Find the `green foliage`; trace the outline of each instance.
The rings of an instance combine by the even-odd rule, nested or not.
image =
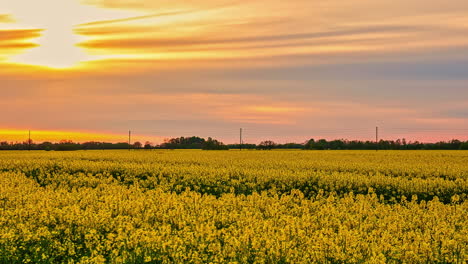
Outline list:
[[[408,142],[404,139],[392,140],[381,140],[377,143],[374,141],[344,140],[344,139],[328,141],[324,139],[317,140],[311,139],[304,144],[304,149],[309,150],[380,150],[455,150],[464,149],[464,147],[468,142],[463,142],[459,140],[453,140],[445,142],[444,141],[433,143],[423,143],[416,141],[412,142]]]
[[[0,263],[467,263],[468,212],[468,154],[463,151],[236,151],[213,152],[194,150],[166,151],[149,151],[7,152],[0,156]]]
[[[198,137],[181,137],[177,138],[174,138],[167,140],[162,144],[161,144],[160,148],[165,149],[202,149],[203,143],[205,143],[205,139]]]
[[[460,146],[460,150],[468,150],[468,142],[463,142],[465,143],[461,143]]]
[[[209,137],[202,145],[202,149],[205,150],[228,150],[229,148],[221,142],[218,141]]]
[[[271,150],[277,146],[278,145],[274,142],[270,140],[266,140],[268,141],[262,141],[257,147],[258,149],[265,150]]]
[[[260,149],[264,150],[279,149],[295,149],[318,150],[419,150],[464,150],[468,149],[468,142],[463,142],[459,140],[453,140],[446,142],[429,143],[413,142],[408,142],[404,139],[392,140],[381,140],[377,143],[373,141],[343,140],[344,139],[328,141],[324,139],[316,141],[312,139],[303,144],[297,143],[292,143],[278,144],[270,140],[263,141],[259,144],[229,144],[226,148],[233,149]],[[85,142],[83,143],[74,143],[70,141],[65,141],[58,143],[45,142],[38,144],[26,142],[18,143],[0,142],[0,150],[62,150],[64,149],[69,150],[70,148],[82,150],[115,149],[129,149],[128,143]],[[176,138],[168,139],[162,144],[155,146],[149,144],[145,144],[144,149],[202,149],[206,141],[204,138],[196,137],[180,137]],[[135,149],[139,149],[143,148],[143,144],[136,142],[129,147]],[[74,146],[60,146],[65,144]],[[219,145],[224,145],[221,141]]]
[[[58,151],[73,151],[80,150],[81,148],[79,144],[75,144],[71,142],[69,143],[62,143],[55,146],[55,150]]]

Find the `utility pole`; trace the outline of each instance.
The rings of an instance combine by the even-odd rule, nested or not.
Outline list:
[[[31,130],[29,130],[28,145],[28,151],[31,151]]]
[[[129,152],[131,149],[131,130],[129,130],[128,146]]]
[[[240,135],[239,148],[241,152],[242,148],[242,142],[243,144],[242,139],[242,134],[243,130],[244,129],[240,128]]]
[[[376,151],[378,151],[378,145],[379,143],[378,134],[379,130],[378,132],[378,127],[376,127]]]

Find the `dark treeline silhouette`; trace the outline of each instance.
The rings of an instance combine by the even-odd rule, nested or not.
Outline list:
[[[28,142],[0,142],[0,150],[44,150],[48,151],[52,150],[59,151],[88,150],[119,149],[192,149],[215,150],[240,149],[252,150],[257,149],[263,150],[282,149],[328,150],[427,150],[468,150],[468,141],[464,142],[459,140],[443,141],[435,143],[408,142],[404,139],[392,140],[380,140],[377,144],[375,141],[343,140],[334,140],[328,141],[324,139],[315,140],[311,139],[303,144],[295,143],[278,144],[270,140],[264,141],[258,144],[231,144],[227,145],[215,139],[207,138],[195,137],[181,137],[169,139],[159,145],[154,145],[149,142],[144,143],[136,142],[131,145],[124,143],[88,142],[78,143],[68,140],[63,140],[57,143],[47,142],[40,143]]]
[[[218,140],[210,138],[206,139],[198,137],[180,137],[166,140],[165,142],[159,145],[154,145],[149,142],[143,144],[140,142],[136,142],[130,145],[127,143],[117,143],[95,142],[94,141],[81,143],[77,143],[70,140],[63,140],[57,143],[47,142],[40,143],[28,142],[8,142],[4,141],[0,142],[0,150],[26,150],[67,151],[82,150],[125,149],[192,149],[215,150],[229,150],[228,146]]]
[[[304,145],[304,149],[317,150],[324,150],[328,149],[339,150],[373,150],[377,149],[382,150],[457,150],[461,149],[468,150],[468,141],[464,142],[459,140],[443,141],[435,143],[423,143],[416,141],[412,142],[408,142],[404,139],[392,140],[381,140],[377,143],[374,141],[360,141],[356,140],[352,141],[346,140],[336,140],[328,141],[324,139],[317,140],[311,139]]]
[[[257,149],[261,150],[282,149],[304,149],[305,145],[304,144],[296,143],[292,143],[278,144],[270,140],[266,140],[268,141],[262,141],[261,143],[257,144],[241,144],[243,145],[235,144],[228,144],[229,149],[243,149],[252,150]]]
[[[159,148],[170,149],[202,149],[203,144],[205,143],[205,139],[198,137],[192,136],[194,137],[182,137],[174,138],[167,140],[159,146],[161,147]]]
[[[174,138],[167,140],[163,143],[158,146],[154,146],[154,148],[163,149],[192,149],[215,150],[226,150],[230,148],[223,143],[210,137],[207,139],[202,138],[193,136],[194,137],[184,137]]]
[[[47,142],[38,143],[30,142],[11,142],[9,143],[5,141],[0,142],[0,150],[44,150],[48,151],[52,150],[61,151],[86,150],[111,149],[128,149],[129,147],[128,143],[114,143],[98,142],[94,142],[76,143],[70,140],[63,140],[57,143]]]

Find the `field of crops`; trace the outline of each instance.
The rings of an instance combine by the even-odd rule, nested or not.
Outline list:
[[[146,151],[12,152],[0,152],[0,263],[315,263],[466,263],[468,259],[468,151],[201,151],[195,150],[167,151]]]

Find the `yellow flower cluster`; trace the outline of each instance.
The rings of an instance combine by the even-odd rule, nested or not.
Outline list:
[[[33,152],[29,153],[13,152],[0,156],[0,171],[22,172],[27,176],[34,179],[42,186],[53,186],[67,188],[95,187],[104,181],[109,182],[115,181],[128,186],[136,184],[147,189],[161,188],[165,190],[180,193],[188,189],[204,194],[214,195],[218,197],[225,193],[246,194],[265,191],[281,194],[289,193],[293,190],[300,190],[307,198],[314,197],[321,190],[327,194],[336,193],[340,195],[352,192],[356,194],[367,194],[370,188],[386,201],[392,203],[416,197],[420,200],[430,201],[435,197],[445,203],[450,203],[453,196],[458,195],[462,201],[468,198],[468,154],[463,151],[271,151],[240,151],[208,152],[186,150],[188,151],[111,151],[51,152]]]
[[[378,152],[354,151],[243,151],[208,152],[200,151],[83,151],[70,153],[46,152],[20,152],[0,153],[0,263],[466,263],[468,259],[468,204],[467,200],[468,153],[460,151],[413,152],[383,151]]]

